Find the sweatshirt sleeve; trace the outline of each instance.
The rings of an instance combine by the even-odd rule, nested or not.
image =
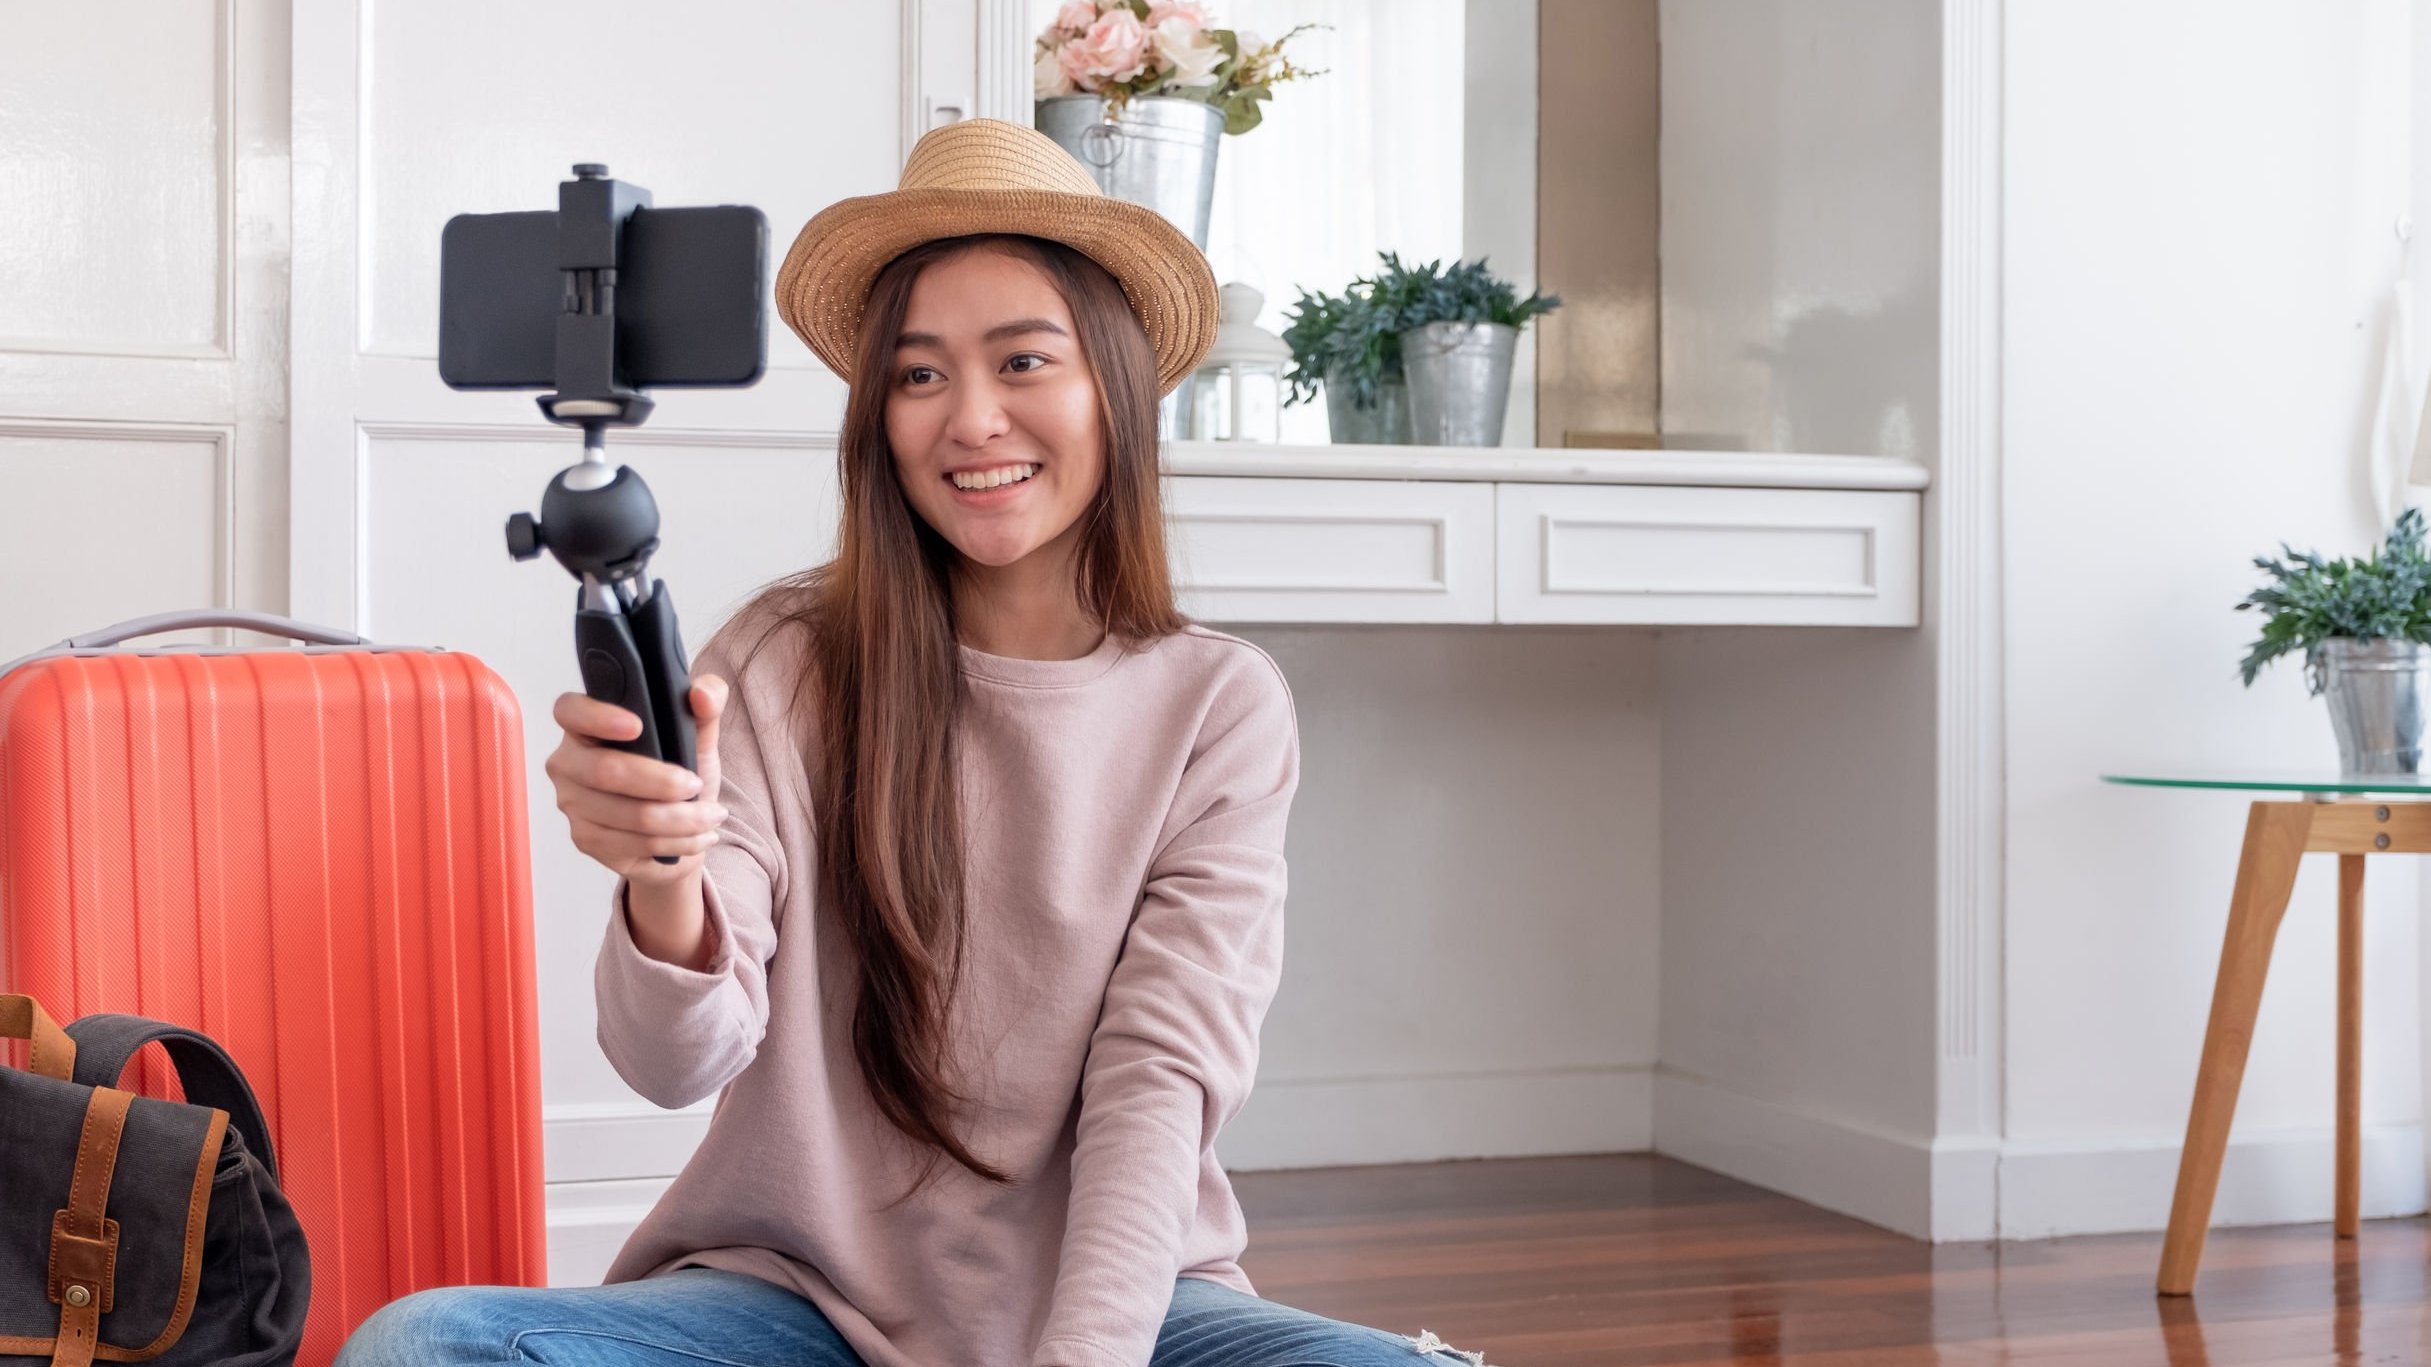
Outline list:
[[[1178,791],[1164,846],[1151,860],[1142,897],[1109,982],[1084,1065],[1066,1228],[1050,1312],[1032,1358],[1033,1367],[1146,1367],[1172,1297],[1184,1239],[1195,1216],[1202,1156],[1248,1097],[1257,1065],[1260,1026],[1280,980],[1286,883],[1285,830],[1298,775],[1298,737],[1291,695],[1279,670],[1261,651],[1254,668],[1242,670],[1211,704]]]
[[[738,677],[728,649],[731,633],[721,630],[694,658],[691,671],[719,675],[729,686],[718,739],[722,801],[729,813],[704,861],[703,889],[711,959],[701,972],[651,958],[637,947],[627,917],[628,879],[620,877],[613,891],[606,933],[595,963],[597,1037],[602,1050],[621,1077],[639,1094],[663,1108],[681,1108],[719,1091],[753,1060],[769,1017],[765,969],[775,946],[774,909],[785,895],[787,872],[771,803],[773,765],[781,762],[764,725],[781,735],[782,694],[756,695],[750,681]]]

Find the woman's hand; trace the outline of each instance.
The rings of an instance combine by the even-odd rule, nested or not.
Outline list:
[[[719,801],[718,721],[729,692],[725,680],[709,674],[694,677],[688,698],[697,724],[698,777],[674,764],[611,748],[602,741],[628,740],[640,733],[640,720],[629,710],[573,691],[559,695],[552,712],[565,735],[543,766],[557,792],[557,806],[567,817],[576,848],[633,883],[674,883],[690,878],[699,869],[726,813]],[[656,863],[657,855],[679,856],[673,864]]]

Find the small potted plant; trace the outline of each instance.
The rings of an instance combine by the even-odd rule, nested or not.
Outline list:
[[[1377,299],[1399,322],[1401,357],[1407,380],[1413,442],[1424,445],[1499,446],[1509,399],[1511,368],[1519,329],[1532,319],[1559,307],[1559,296],[1532,293],[1523,301],[1511,283],[1490,273],[1484,257],[1444,269],[1440,261],[1408,268],[1389,252],[1376,286]]]
[[[2431,562],[2424,553],[2425,521],[2419,507],[2401,513],[2382,546],[2366,559],[2327,561],[2313,552],[2296,552],[2282,541],[2286,561],[2257,556],[2253,562],[2274,580],[2234,606],[2264,612],[2264,627],[2240,666],[2244,683],[2250,687],[2263,664],[2293,650],[2304,651],[2309,694],[2326,694],[2344,773],[2416,773],[2420,764],[2425,709],[2431,697]]]
[[[1322,389],[1326,396],[1330,439],[1337,444],[1406,444],[1410,441],[1409,413],[1401,361],[1398,321],[1374,297],[1374,281],[1364,278],[1354,281],[1338,296],[1304,290],[1286,315],[1289,324],[1280,334],[1292,354],[1286,375],[1286,405],[1311,400]]]

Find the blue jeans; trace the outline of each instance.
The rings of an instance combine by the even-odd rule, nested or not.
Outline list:
[[[742,1274],[696,1267],[609,1286],[541,1288],[478,1286],[441,1288],[408,1295],[374,1313],[346,1340],[334,1367],[471,1367],[475,1364],[530,1363],[560,1367],[863,1367],[861,1360],[813,1304],[784,1287]],[[1152,1367],[1483,1367],[1476,1355],[1451,1349],[1423,1333],[1420,1339],[1318,1316],[1198,1278],[1180,1277],[1152,1355]]]

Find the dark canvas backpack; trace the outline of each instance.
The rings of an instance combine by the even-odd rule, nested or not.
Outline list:
[[[242,1072],[215,1042],[198,1032],[134,1016],[96,1013],[62,1030],[30,997],[0,994],[0,1037],[30,1040],[29,1070],[0,1067],[0,1367],[146,1361],[166,1367],[287,1367],[301,1344],[309,1291],[308,1253],[302,1231],[278,1186],[267,1126]],[[115,1086],[138,1048],[160,1041],[177,1071],[186,1103],[136,1096]]]

